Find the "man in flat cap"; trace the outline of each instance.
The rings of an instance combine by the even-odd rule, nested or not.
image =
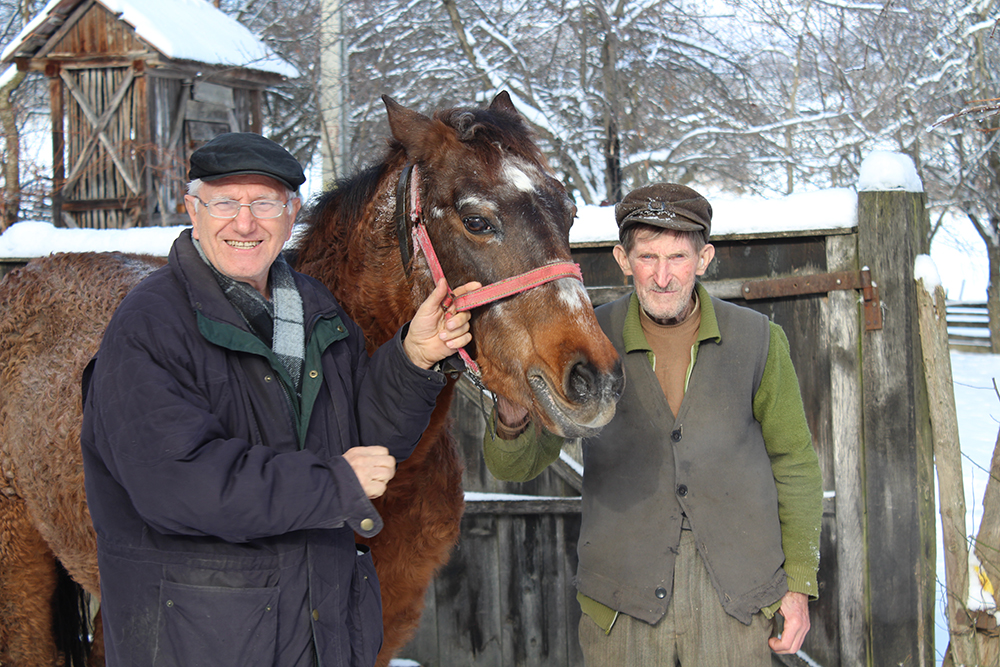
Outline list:
[[[706,666],[771,666],[771,652],[796,653],[810,627],[807,601],[816,597],[822,499],[821,476],[785,334],[762,314],[711,297],[696,280],[711,264],[716,250],[709,242],[713,209],[703,196],[683,185],[659,183],[634,190],[615,206],[621,241],[613,253],[624,274],[633,278],[634,292],[596,310],[599,323],[624,359],[626,386],[614,418],[597,436],[583,440],[584,468],[577,596],[583,611],[578,633],[587,667]],[[498,438],[484,437],[484,454],[489,469],[498,478],[515,482],[531,479],[558,457],[564,440],[532,424],[525,408],[499,396],[494,419]]]
[[[97,536],[107,666],[372,666],[382,641],[381,597],[370,552],[355,543],[355,533],[371,537],[383,523],[370,500],[381,495],[395,472],[396,461],[409,455],[425,429],[446,377],[431,368],[471,340],[468,315],[443,310],[448,285],[442,280],[408,325],[369,358],[363,334],[322,284],[291,269],[280,254],[301,204],[297,192],[305,179],[301,165],[282,147],[254,133],[231,133],[219,136],[192,153],[186,206],[192,225],[173,244],[167,265],[150,275],[125,297],[108,326],[99,351],[85,375],[85,407],[82,442],[88,504]]]

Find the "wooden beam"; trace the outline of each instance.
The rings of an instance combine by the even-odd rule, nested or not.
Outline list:
[[[860,337],[862,317],[857,295],[850,292],[833,292],[822,303],[822,329],[828,332],[830,353],[830,404],[836,407],[831,412],[831,431],[835,488],[836,572],[836,590],[828,593],[837,596],[835,603],[841,665],[860,666],[867,664],[870,645],[866,616],[867,581],[864,495]],[[857,237],[838,236],[828,238],[826,244],[827,268],[832,271],[857,269]]]
[[[50,111],[52,128],[53,182],[52,205],[53,224],[56,228],[64,226],[62,215],[62,204],[64,196],[65,178],[65,147],[63,86],[57,65],[50,65],[46,72],[49,77]]]
[[[524,496],[516,499],[500,497],[493,499],[489,498],[477,499],[466,499],[465,508],[465,514],[494,514],[507,515],[530,514],[552,514],[579,513],[581,509],[581,497],[536,497]]]
[[[969,552],[966,537],[966,508],[962,464],[946,322],[946,296],[943,286],[937,285],[933,296],[928,291],[929,287],[919,280],[916,289],[920,334],[933,437],[934,457],[939,487],[939,497],[946,579],[945,595],[951,654],[954,665],[979,665],[974,624],[967,605],[969,590]]]
[[[929,252],[926,199],[923,193],[894,191],[858,193],[858,243],[859,265],[868,267],[879,288],[884,310],[884,328],[861,333],[865,496],[868,582],[866,618],[870,630],[871,666],[906,664],[916,667],[934,667],[935,569],[936,546],[932,444],[918,330],[914,274],[915,257]]]
[[[45,58],[51,51],[66,35],[75,25],[83,15],[87,13],[94,4],[94,0],[85,0],[70,14],[59,28],[55,30],[42,46],[35,53],[33,58]]]

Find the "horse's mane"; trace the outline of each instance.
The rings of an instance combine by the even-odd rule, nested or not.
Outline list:
[[[302,217],[307,223],[308,229],[300,235],[295,248],[290,253],[301,271],[309,263],[318,261],[318,254],[336,254],[340,260],[346,250],[345,241],[357,226],[369,222],[378,187],[388,171],[400,167],[405,157],[405,149],[399,141],[390,137],[386,150],[378,161],[362,169],[354,175],[339,179],[329,188],[310,202]],[[454,129],[460,142],[475,149],[487,166],[496,167],[504,151],[519,155],[548,169],[547,162],[534,141],[534,134],[519,114],[499,110],[461,107],[434,112],[434,119]]]

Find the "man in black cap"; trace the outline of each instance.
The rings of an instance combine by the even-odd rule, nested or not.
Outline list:
[[[382,640],[381,598],[370,552],[355,543],[355,533],[372,537],[383,523],[370,500],[381,495],[395,472],[396,461],[409,455],[426,426],[446,377],[431,367],[470,341],[468,313],[448,313],[441,307],[448,288],[442,279],[408,325],[369,358],[363,334],[322,284],[291,269],[280,254],[301,204],[296,192],[305,179],[300,163],[279,145],[251,132],[219,135],[192,154],[187,208],[192,224],[173,244],[167,265],[147,278],[123,299],[107,329],[98,354],[85,375],[85,407],[82,437],[87,498],[98,541],[103,628],[108,665],[372,666]]]
[[[599,323],[625,361],[626,386],[613,420],[595,437],[583,440],[584,468],[577,594],[583,613],[578,631],[587,667],[638,667],[666,665],[771,666],[771,652],[796,653],[809,629],[808,599],[816,597],[822,496],[821,477],[785,335],[762,314],[711,297],[695,279],[705,273],[716,251],[709,242],[713,209],[705,198],[686,186],[660,183],[633,190],[615,207],[621,242],[612,251],[624,274],[633,278],[634,292],[596,310]],[[525,408],[499,396],[494,422],[499,438],[484,437],[484,458],[495,477],[512,481],[531,479],[558,457],[564,440],[532,424]]]

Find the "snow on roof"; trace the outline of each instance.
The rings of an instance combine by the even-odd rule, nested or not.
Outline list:
[[[166,57],[229,67],[233,66],[273,73],[294,78],[300,75],[297,69],[277,55],[244,26],[206,0],[96,0],[96,2],[133,27],[138,36]],[[58,7],[62,12],[78,3],[68,3],[64,0],[51,0],[0,53],[0,60],[7,61],[38,31],[54,30],[54,23],[48,20]]]
[[[780,232],[808,232],[820,230],[850,229],[856,225],[857,196],[852,189],[842,188],[798,194],[775,199],[748,197],[713,199],[713,236],[757,234]],[[56,229],[50,222],[22,221],[8,228],[0,237],[0,257],[24,258],[48,255],[53,252],[90,251],[122,251],[166,256],[173,241],[183,227],[155,227],[124,230]],[[579,207],[578,215],[570,231],[570,242],[576,244],[612,244],[617,242],[618,235],[613,206],[602,207],[585,205]]]
[[[852,188],[835,188],[794,194],[778,198],[720,196],[708,198],[713,208],[712,237],[730,236],[784,232],[812,232],[851,228],[857,226],[857,194]],[[570,243],[618,243],[618,231],[613,206],[579,206],[577,219],[570,231]]]

